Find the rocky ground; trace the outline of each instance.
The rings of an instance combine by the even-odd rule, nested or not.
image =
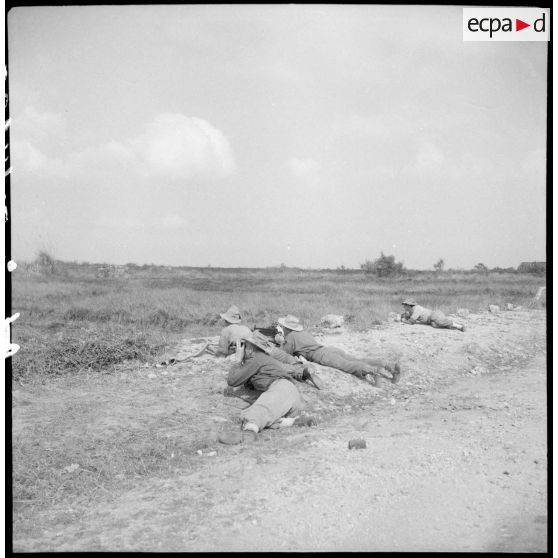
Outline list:
[[[391,323],[360,333],[341,329],[316,332],[325,342],[361,355],[400,356],[406,374],[397,386],[383,381],[378,388],[338,371],[320,366],[318,374],[325,388],[321,392],[306,384],[299,385],[318,426],[264,431],[257,442],[229,447],[216,442],[218,432],[239,429],[238,413],[247,404],[237,398],[223,397],[228,361],[205,355],[190,362],[167,367],[123,367],[111,375],[59,379],[44,387],[18,388],[14,393],[13,422],[14,447],[34,437],[42,424],[43,432],[34,452],[66,451],[67,475],[86,475],[87,461],[102,444],[116,443],[124,433],[150,434],[152,441],[165,439],[164,467],[131,477],[114,468],[93,496],[85,499],[73,494],[37,505],[14,503],[14,551],[478,551],[541,552],[547,550],[547,413],[546,314],[540,310],[514,310],[466,316],[467,332]],[[187,340],[169,357],[195,353],[206,339]],[[365,440],[366,449],[348,450],[348,441],[357,438]],[[14,472],[25,465],[14,458]]]

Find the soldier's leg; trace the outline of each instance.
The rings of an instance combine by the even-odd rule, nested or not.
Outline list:
[[[433,311],[431,317],[431,323],[432,327],[439,328],[453,328],[453,321],[446,317],[445,314],[440,311]]]
[[[439,328],[457,329],[463,331],[465,330],[464,326],[452,320],[439,311],[433,311],[431,318],[431,323],[432,327]]]
[[[304,407],[304,402],[297,388],[291,381],[284,379],[279,379],[272,383],[269,387],[267,391],[263,392],[257,400],[248,408],[241,412],[241,417],[245,426],[248,424],[256,425],[259,431],[274,424],[280,419],[285,416],[295,416],[300,413]]]
[[[389,363],[386,359],[369,357],[357,357],[346,352],[336,347],[327,347],[329,351],[333,352],[348,361],[367,364],[375,368],[375,375],[380,375],[391,380],[393,372],[395,371],[397,363]]]
[[[338,369],[361,378],[362,378],[369,374],[373,375],[377,373],[377,369],[374,367],[360,360],[348,360],[343,355],[344,352],[338,349],[330,347],[322,347],[313,352],[312,357],[312,362]]]

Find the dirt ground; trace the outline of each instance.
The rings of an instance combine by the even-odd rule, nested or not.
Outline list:
[[[318,368],[324,391],[298,383],[308,404],[308,413],[318,418],[318,426],[264,431],[256,443],[226,447],[215,440],[218,431],[239,429],[238,413],[246,404],[238,398],[223,398],[228,361],[205,355],[192,362],[164,368],[124,366],[111,375],[57,379],[46,386],[16,389],[13,394],[13,448],[40,424],[46,429],[36,452],[49,451],[61,437],[67,441],[67,463],[81,466],[67,475],[84,474],[86,452],[95,452],[96,440],[108,443],[124,431],[146,432],[169,439],[168,469],[132,478],[114,472],[107,484],[83,501],[73,495],[45,507],[14,503],[14,551],[418,551],[547,552],[547,404],[546,313],[541,310],[516,310],[466,316],[467,332],[391,323],[366,332],[322,331],[322,341],[362,355],[400,355],[405,374],[397,386],[385,381],[378,388],[331,368]],[[204,340],[184,340],[179,352],[193,354]],[[349,439],[364,438],[366,449],[348,450]],[[80,446],[79,456],[72,455],[72,448]]]

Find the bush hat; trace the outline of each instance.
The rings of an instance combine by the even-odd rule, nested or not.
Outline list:
[[[416,302],[415,300],[411,298],[407,298],[401,303],[404,305],[414,306],[418,304]]]
[[[270,348],[267,344],[267,340],[263,334],[258,334],[258,332],[254,332],[252,335],[243,337],[240,339],[253,345],[261,350],[269,355]]]
[[[300,331],[304,329],[298,318],[292,315],[288,315],[283,318],[278,318],[278,323],[282,326],[291,330],[296,331]]]
[[[236,305],[232,305],[224,314],[220,314],[221,318],[228,322],[232,324],[239,323],[241,322],[241,317],[239,309]]]

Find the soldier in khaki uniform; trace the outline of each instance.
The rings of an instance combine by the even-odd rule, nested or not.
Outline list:
[[[285,334],[275,339],[281,343],[281,349],[291,355],[302,357],[308,361],[340,370],[375,384],[377,376],[382,376],[394,383],[398,382],[401,375],[401,367],[398,361],[392,363],[380,358],[359,358],[349,354],[337,347],[323,346],[309,333],[304,329],[298,318],[291,315],[277,319]]]
[[[429,325],[435,328],[457,329],[463,332],[465,331],[465,326],[453,321],[442,312],[437,310],[431,310],[418,305],[414,299],[408,298],[402,302],[404,311],[401,315],[401,322],[413,325],[414,323]]]
[[[307,378],[294,367],[280,362],[269,355],[269,347],[261,338],[250,335],[238,341],[235,357],[227,378],[228,386],[235,387],[245,385],[262,392],[256,401],[248,408],[241,412],[242,430],[257,433],[265,428],[279,428],[293,425],[305,406],[301,395],[295,384],[295,380],[303,381]]]
[[[224,314],[220,314],[221,318],[228,324],[221,332],[218,344],[211,352],[214,356],[229,356],[236,352],[238,343],[241,339],[248,338],[257,340],[261,345],[266,347],[266,354],[283,364],[286,369],[292,374],[302,376],[313,384],[317,389],[321,389],[321,385],[317,377],[314,376],[315,370],[313,366],[285,352],[274,345],[270,342],[259,332],[252,332],[249,327],[240,323],[242,320],[239,308],[234,304]]]
[[[246,336],[250,336],[252,332],[249,327],[240,323],[242,320],[239,309],[236,305],[232,305],[224,314],[220,314],[221,318],[227,325],[222,329],[218,345],[214,351],[215,356],[225,356],[225,357],[234,353],[236,349],[236,345],[237,341]]]

